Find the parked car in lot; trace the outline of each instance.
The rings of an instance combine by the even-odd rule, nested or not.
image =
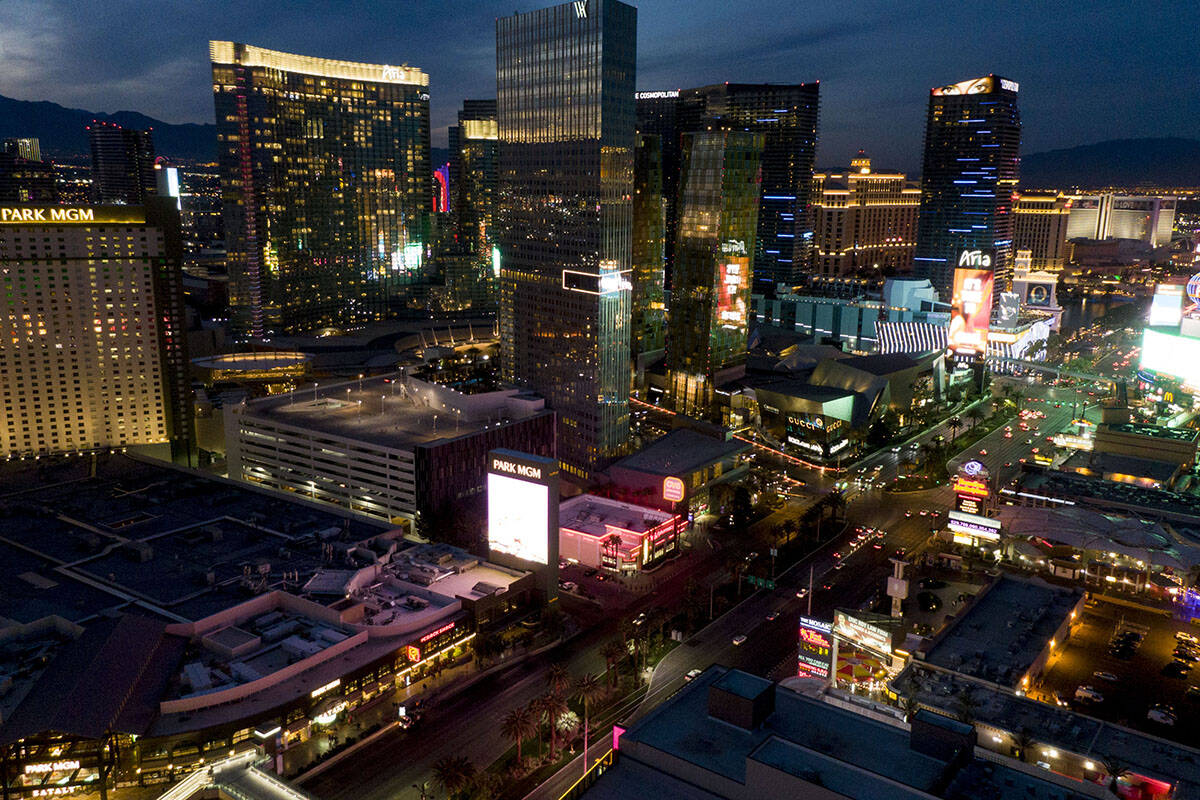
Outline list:
[[[1104,696],[1093,687],[1089,686],[1077,686],[1074,697],[1079,700],[1099,703],[1104,701]]]
[[[1190,672],[1191,666],[1188,662],[1172,661],[1165,665],[1161,671],[1164,676],[1177,678],[1186,678]]]
[[[1103,671],[1095,671],[1092,677],[1111,682],[1117,682],[1119,679],[1117,675],[1111,672]]]
[[[1160,704],[1150,708],[1147,714],[1147,719],[1164,725],[1171,726],[1175,725],[1177,718],[1172,706]]]
[[[928,613],[936,611],[941,608],[942,602],[936,594],[926,591],[918,593],[917,598],[918,604],[921,610]]]
[[[1196,636],[1186,632],[1180,631],[1175,634],[1175,638],[1179,641],[1192,643],[1193,644],[1200,645],[1200,640]]]

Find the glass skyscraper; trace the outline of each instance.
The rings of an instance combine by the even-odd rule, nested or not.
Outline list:
[[[818,134],[819,100],[819,81],[801,84],[719,84],[681,91],[675,123],[681,133],[711,130],[739,130],[761,132],[764,136],[761,166],[762,178],[753,276],[757,291],[771,293],[776,285],[785,290],[800,282],[811,268],[813,241],[813,223],[810,199]]]
[[[955,269],[964,252],[977,251],[990,258],[996,281],[995,297],[1011,281],[1014,231],[1013,197],[1019,178],[1020,121],[1017,103],[1018,83],[998,76],[989,76],[931,89],[925,135],[922,187],[913,275],[930,279],[944,301],[949,301]]]
[[[634,174],[632,268],[632,319],[631,342],[634,360],[662,350],[664,346],[664,325],[665,203],[663,187],[662,148],[660,136],[638,133],[636,142]]]
[[[450,261],[458,265],[453,275],[447,269],[446,286],[459,307],[495,310],[495,286],[499,262],[495,226],[498,154],[497,107],[495,99],[477,100],[467,99],[458,114],[458,125],[449,127],[451,197],[455,237],[454,256]]]
[[[332,60],[277,52],[235,42],[210,42],[234,329],[240,335],[294,334],[354,328],[409,307],[413,288],[421,283],[431,186],[428,76],[416,68]]]
[[[668,319],[667,364],[671,401],[678,412],[697,417],[709,417],[714,413],[713,392],[724,371],[745,364],[753,258],[759,213],[760,165],[765,135],[734,130],[684,134],[679,203],[679,229],[674,277]]]
[[[623,451],[629,439],[631,244],[635,121],[636,9],[616,0],[577,0],[557,6],[496,19],[499,161],[500,321],[503,377],[542,394],[557,416],[557,453],[564,471],[583,478]]]
[[[91,153],[92,191],[94,202],[101,204],[119,204],[138,205],[156,193],[155,152],[151,130],[128,129],[117,124],[94,120],[87,128]]]

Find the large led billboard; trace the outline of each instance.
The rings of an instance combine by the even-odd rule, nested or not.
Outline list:
[[[1150,370],[1177,378],[1185,385],[1194,388],[1200,388],[1200,339],[1154,330],[1147,328],[1143,334],[1141,355],[1139,367],[1143,370]]]
[[[889,618],[867,612],[849,612],[838,609],[835,613],[832,631],[834,635],[855,645],[885,656],[890,655],[892,651],[892,631],[890,627],[895,622]],[[885,622],[889,627],[883,627]]]
[[[491,556],[499,554],[532,564],[547,565],[558,555],[551,552],[551,540],[557,541],[558,472],[555,460],[504,450],[492,450],[488,456],[487,495],[488,515],[488,543]]]
[[[800,616],[799,632],[798,676],[829,679],[832,669],[833,640],[831,623],[807,617]]]
[[[948,330],[947,345],[949,350],[960,355],[985,354],[992,306],[993,274],[989,269],[965,268],[955,268],[950,325]],[[965,250],[960,262],[972,263]]]
[[[748,319],[748,298],[752,269],[744,241],[730,239],[721,244],[721,258],[718,264],[719,271],[717,293],[717,301],[715,309],[716,321],[719,326],[745,330]]]
[[[1151,306],[1148,324],[1152,327],[1179,327],[1183,311],[1184,293],[1184,286],[1176,284],[1160,284],[1156,287]]]

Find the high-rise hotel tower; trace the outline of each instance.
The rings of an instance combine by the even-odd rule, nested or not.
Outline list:
[[[1019,174],[1020,121],[1017,103],[1018,83],[1005,78],[992,75],[931,89],[925,136],[921,199],[914,264],[915,277],[929,278],[944,300],[949,301],[955,268],[963,261],[976,265],[990,262],[995,278],[997,294],[1011,278],[1015,227],[1013,205]]]
[[[213,41],[210,46],[230,278],[230,296],[235,332],[245,336],[307,333],[326,329],[345,330],[382,318],[410,304],[412,287],[420,283],[431,186],[428,75],[413,67],[350,62],[283,53],[232,42]]]
[[[577,0],[558,6],[500,18],[496,22],[499,158],[500,319],[504,378],[540,392],[557,415],[557,453],[565,472],[582,478],[622,451],[629,439],[631,246],[635,119],[636,9],[616,0]]]

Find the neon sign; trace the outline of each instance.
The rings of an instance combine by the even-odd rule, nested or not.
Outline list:
[[[28,764],[24,768],[24,774],[40,774],[58,771],[72,771],[80,768],[80,761],[76,760],[62,760],[62,761]]]
[[[424,643],[438,636],[451,630],[456,626],[456,622],[450,622],[437,629],[426,634],[420,638],[419,642]]]
[[[666,477],[663,482],[662,495],[664,500],[671,502],[679,502],[684,498],[685,488],[682,480],[676,477]]]
[[[340,686],[341,682],[340,677],[312,691],[310,695],[314,699]]]
[[[953,489],[956,493],[966,494],[982,498],[990,497],[990,492],[986,483],[979,480],[973,480],[959,477],[954,480]]]

